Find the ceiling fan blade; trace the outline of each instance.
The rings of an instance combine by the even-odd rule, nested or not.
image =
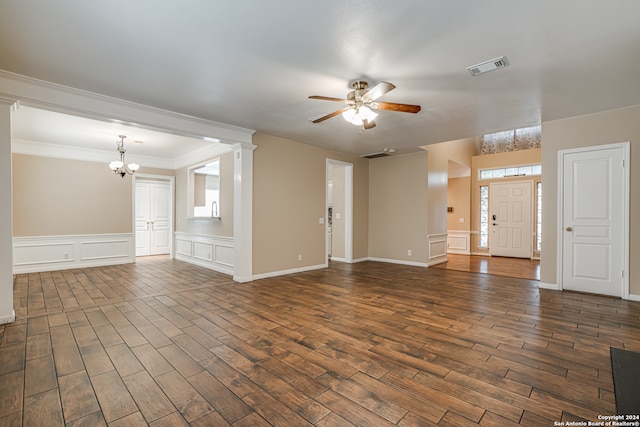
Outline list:
[[[372,101],[377,99],[391,90],[395,89],[395,85],[387,82],[381,81],[369,90],[361,95],[362,97]]]
[[[322,116],[321,116],[314,118],[310,118],[309,120],[314,123],[319,123],[323,121],[327,120],[341,114],[346,111],[350,109],[352,107],[347,107],[340,109],[329,114]]]
[[[352,102],[351,100],[338,98],[328,97],[324,96],[320,96],[314,95],[315,96],[310,96],[307,98],[311,99],[324,100],[337,102],[348,103]]]
[[[375,121],[369,121],[366,119],[364,119],[363,122],[363,128],[366,129],[371,129],[375,127],[376,125]]]
[[[385,102],[374,102],[369,105],[369,107],[376,109],[393,111],[400,112],[413,113],[417,113],[421,110],[421,106],[417,105],[404,104]]]

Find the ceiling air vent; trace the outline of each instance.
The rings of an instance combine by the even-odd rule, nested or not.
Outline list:
[[[508,59],[504,56],[502,56],[497,58],[473,65],[466,68],[472,76],[476,76],[487,72],[503,68],[509,65]]]
[[[376,153],[375,153],[363,155],[359,156],[362,158],[371,159],[388,156],[391,155],[387,152],[378,152]]]

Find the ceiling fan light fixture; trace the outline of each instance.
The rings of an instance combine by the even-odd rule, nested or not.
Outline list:
[[[361,107],[352,108],[345,111],[342,114],[346,121],[358,126],[362,126],[365,120],[368,122],[372,122],[378,115],[369,108],[365,106],[359,106]]]

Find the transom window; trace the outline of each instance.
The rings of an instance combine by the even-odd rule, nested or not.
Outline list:
[[[525,176],[537,175],[541,175],[541,164],[536,164],[534,165],[517,166],[511,167],[502,168],[480,169],[479,172],[479,179],[492,179],[507,178]]]

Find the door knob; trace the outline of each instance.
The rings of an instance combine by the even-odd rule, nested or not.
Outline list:
[[[573,228],[570,226],[568,226],[564,229],[569,232],[573,231]]]

